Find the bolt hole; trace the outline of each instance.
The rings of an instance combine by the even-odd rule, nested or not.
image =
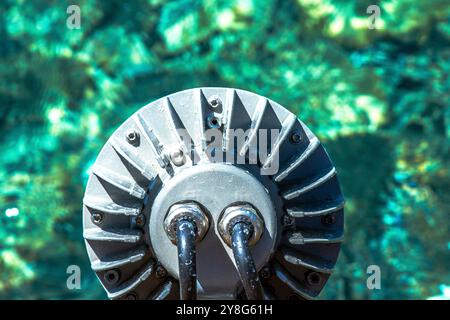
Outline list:
[[[315,272],[308,272],[306,276],[307,283],[312,286],[317,286],[321,281],[321,277],[319,273]]]
[[[268,280],[271,276],[271,271],[269,267],[265,267],[260,271],[260,275],[261,279],[266,280]]]

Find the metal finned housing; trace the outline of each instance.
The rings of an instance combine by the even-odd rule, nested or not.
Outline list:
[[[195,203],[191,202],[190,203],[176,204],[171,207],[164,221],[164,228],[167,235],[173,243],[177,243],[177,237],[176,235],[179,221],[183,220],[187,220],[192,222],[195,228],[195,240],[200,241],[205,235],[209,227],[209,222],[207,216],[203,212],[199,205]]]
[[[301,298],[310,299],[317,297],[325,285],[336,263],[344,233],[344,201],[335,167],[320,141],[306,125],[281,105],[267,98],[247,91],[230,88],[196,88],[175,93],[161,98],[141,108],[114,132],[97,157],[87,185],[83,202],[83,219],[84,237],[91,266],[110,299],[179,299],[181,270],[178,263],[176,225],[182,218],[183,206],[190,205],[191,219],[183,220],[195,225],[196,286],[198,299],[233,299],[248,298],[236,262],[229,230],[236,225],[236,220],[221,224],[225,215],[242,211],[255,213],[260,220],[243,219],[242,227],[249,226],[248,253],[252,258],[255,270],[264,274],[259,280],[264,297],[279,299]],[[244,210],[235,207],[247,205]]]

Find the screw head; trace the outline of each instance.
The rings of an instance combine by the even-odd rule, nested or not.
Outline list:
[[[271,273],[270,268],[266,266],[267,267],[263,267],[260,272],[260,277],[265,280],[269,279],[271,277]]]
[[[332,214],[328,214],[324,216],[323,216],[321,220],[324,225],[332,225],[335,221],[336,219],[334,215]]]
[[[131,144],[137,144],[139,141],[139,137],[140,139],[139,133],[133,129],[131,130],[129,130],[126,135],[127,141]]]
[[[321,280],[321,275],[318,273],[314,271],[311,271],[306,274],[306,282],[311,286],[315,286],[319,284],[320,284]]]
[[[186,157],[184,153],[180,148],[177,147],[170,150],[169,151],[169,155],[170,159],[174,165],[179,166],[181,166],[185,164],[186,162]]]
[[[96,224],[100,224],[103,220],[103,215],[100,213],[93,213],[91,216],[91,218],[92,222]]]
[[[111,285],[112,285],[116,284],[119,280],[120,278],[120,274],[118,270],[112,269],[113,270],[108,270],[104,275],[104,280]]]
[[[290,139],[292,143],[298,144],[299,143],[300,143],[302,138],[300,133],[298,131],[294,131],[291,135]]]
[[[133,293],[130,293],[126,295],[125,300],[137,300],[137,294]]]
[[[143,227],[145,224],[146,220],[145,216],[146,215],[140,214],[136,216],[135,220],[135,224],[139,227]]]
[[[222,106],[222,102],[220,98],[216,95],[212,96],[211,96],[208,101],[211,107],[214,108],[220,108]]]
[[[211,114],[207,119],[207,124],[210,129],[218,129],[222,125],[221,122],[219,118],[213,114]]]
[[[159,265],[158,265],[155,271],[156,278],[164,278],[167,274],[167,272],[163,266]]]
[[[208,218],[204,213],[200,206],[194,202],[190,202],[186,203],[180,203],[172,205],[169,209],[164,221],[164,229],[167,235],[172,242],[176,245],[176,229],[178,221],[183,218],[188,218],[192,220],[195,224],[196,228],[196,241],[203,239],[209,227],[209,222]]]

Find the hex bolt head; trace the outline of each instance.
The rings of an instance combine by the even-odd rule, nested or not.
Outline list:
[[[169,151],[169,157],[172,163],[176,166],[181,166],[185,164],[186,162],[186,157],[184,153],[180,148],[177,147],[170,150]]]
[[[212,96],[208,99],[209,105],[213,108],[220,108],[222,106],[222,102],[220,98],[216,95]]]
[[[297,131],[294,131],[291,135],[290,139],[292,143],[297,144],[301,142],[302,138],[301,134]]]
[[[131,144],[135,145],[138,144],[139,140],[140,137],[138,132],[133,129],[131,130],[129,130],[126,135],[127,141]]]
[[[163,266],[159,265],[158,265],[155,271],[155,274],[156,278],[160,279],[165,277],[167,275],[167,271],[166,270]]]
[[[91,215],[91,219],[94,224],[100,224],[103,220],[103,215],[100,213],[94,213]]]

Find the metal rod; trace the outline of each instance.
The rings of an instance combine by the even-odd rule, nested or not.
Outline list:
[[[195,242],[196,232],[194,223],[186,219],[181,219],[177,224],[176,234],[177,234],[178,261],[179,269],[180,297],[181,300],[197,300],[197,295],[196,284],[197,280],[196,265],[196,251]]]
[[[264,296],[262,287],[258,275],[254,262],[249,249],[248,240],[251,235],[251,230],[250,226],[243,222],[237,222],[232,229],[232,249],[242,283],[248,300],[263,300]]]

